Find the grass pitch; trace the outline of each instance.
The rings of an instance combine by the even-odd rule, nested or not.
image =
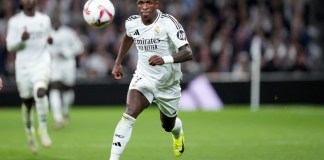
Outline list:
[[[133,130],[133,134],[130,142],[120,160],[173,160],[177,159],[181,160],[324,160],[324,107],[304,106],[280,105],[282,106],[262,106],[260,110],[256,112],[251,112],[248,106],[225,106],[224,110],[216,112],[205,112],[201,111],[191,112],[180,112],[179,115],[183,122],[186,141],[186,149],[184,155],[178,159],[173,156],[171,135],[165,132],[161,127],[159,119],[159,113],[156,107],[152,107],[146,110],[141,114],[136,123]],[[0,108],[0,160],[7,160],[108,160],[114,129],[124,110],[124,107],[97,107],[93,106],[81,107],[76,106],[72,108],[70,125],[61,130],[55,130],[53,126],[52,114],[49,117],[49,132],[53,141],[52,147],[46,149],[40,146],[38,155],[31,154],[27,146],[27,142],[22,123],[21,113],[19,108]]]

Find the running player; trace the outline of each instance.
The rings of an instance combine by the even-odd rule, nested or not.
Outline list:
[[[36,153],[38,150],[38,145],[35,131],[33,123],[33,116],[32,107],[35,103],[38,119],[38,134],[40,137],[41,143],[46,147],[51,146],[52,142],[47,130],[47,120],[49,105],[47,94],[47,89],[50,73],[50,54],[48,50],[48,44],[54,42],[50,36],[51,23],[50,18],[46,15],[36,11],[37,0],[21,0],[22,11],[10,18],[8,24],[8,30],[6,40],[7,48],[11,53],[16,53],[15,68],[15,76],[19,94],[22,100],[22,113],[29,146],[32,152]]]
[[[133,126],[140,113],[154,101],[160,109],[160,119],[163,127],[166,132],[171,132],[173,139],[174,154],[178,157],[182,155],[184,151],[184,134],[181,120],[177,117],[179,109],[179,102],[181,94],[180,82],[182,75],[180,63],[188,61],[193,58],[191,49],[187,40],[185,32],[181,24],[171,15],[162,13],[158,8],[159,4],[159,0],[137,0],[137,7],[139,14],[131,16],[127,19],[125,24],[126,30],[112,73],[113,77],[118,80],[123,77],[122,61],[126,56],[131,45],[135,42],[138,52],[138,57],[137,68],[129,87],[126,105],[126,110],[118,124],[115,130],[110,156],[110,160],[118,160],[123,152],[131,136]]]
[[[63,127],[68,123],[70,107],[74,101],[74,92],[73,88],[75,84],[76,74],[76,57],[82,53],[84,48],[82,42],[76,33],[73,29],[65,25],[61,24],[59,17],[52,19],[53,29],[51,35],[53,39],[53,43],[50,47],[52,58],[51,68],[52,72],[51,71],[50,93],[49,91],[50,99],[50,104],[52,111],[55,123],[55,128],[59,129]]]

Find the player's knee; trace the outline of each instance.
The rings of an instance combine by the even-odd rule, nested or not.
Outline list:
[[[69,91],[74,89],[73,86],[64,85],[64,91]]]
[[[37,97],[40,98],[44,97],[46,94],[46,90],[43,88],[39,88],[37,91]]]
[[[173,128],[174,127],[169,124],[164,124],[163,122],[162,126],[166,132],[171,132]]]
[[[64,86],[62,82],[58,81],[55,81],[50,84],[50,88],[55,89],[63,90],[64,88]]]
[[[22,99],[22,103],[28,108],[31,108],[34,102],[34,99],[32,98],[28,98],[30,99]]]

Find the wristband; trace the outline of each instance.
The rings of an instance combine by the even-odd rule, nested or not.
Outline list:
[[[162,59],[163,59],[165,64],[169,63],[173,63],[174,62],[174,58],[170,55],[168,56],[163,56]]]

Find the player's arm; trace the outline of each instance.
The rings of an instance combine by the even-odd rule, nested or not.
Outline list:
[[[80,55],[84,50],[83,42],[82,42],[80,38],[75,31],[70,32],[72,33],[71,37],[73,41],[70,43],[72,43],[71,45],[71,49],[73,53],[73,55],[74,57]]]
[[[69,58],[67,59],[74,58],[82,53],[84,50],[83,44],[81,40],[78,36],[75,31],[69,28],[65,30],[68,31],[64,34],[64,38],[61,38],[65,40],[64,45],[64,47],[62,47],[63,52],[60,53],[63,58]],[[56,32],[51,32],[54,33]]]
[[[152,56],[149,60],[149,64],[153,66],[156,65],[162,65],[168,63],[180,63],[188,61],[193,59],[193,56],[191,48],[187,40],[185,32],[183,28],[179,22],[173,17],[172,16],[168,16],[169,19],[166,19],[166,22],[165,22],[167,26],[166,31],[169,37],[173,43],[178,49],[178,52],[171,55],[166,55],[162,57],[161,57],[157,55]]]
[[[24,27],[24,32],[22,34],[18,34],[22,32],[16,27],[20,25],[13,24],[15,23],[9,19],[6,41],[7,48],[9,52],[16,52],[23,49],[25,46],[24,40],[25,41],[30,38],[28,37],[30,36],[28,32],[26,27]]]
[[[167,56],[162,57],[157,55],[153,55],[153,56],[149,58],[149,64],[153,66],[158,65],[162,65],[168,63],[180,63],[192,60],[193,58],[193,56],[192,51],[189,45],[190,44],[185,44],[179,48],[179,51],[175,54]]]
[[[52,45],[54,40],[53,39],[51,35],[50,35],[52,27],[51,24],[52,24],[50,19],[47,15],[46,18],[47,26],[48,26],[46,30],[48,34],[47,43],[50,45]]]
[[[183,45],[183,46],[179,48],[179,52],[175,54],[172,55],[172,56],[174,63],[180,63],[192,60],[193,58],[192,50],[191,49],[189,44],[187,44]]]
[[[114,67],[112,71],[112,76],[113,74],[114,79],[121,79],[123,76],[122,62],[123,60],[126,56],[130,47],[131,47],[134,41],[132,37],[130,37],[126,34],[125,34],[122,41],[121,45],[119,49],[118,55],[116,60],[115,63]]]

